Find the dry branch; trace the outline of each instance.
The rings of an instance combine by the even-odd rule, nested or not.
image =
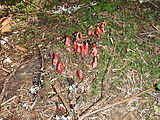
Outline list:
[[[1,107],[15,99],[17,96],[13,96],[13,97],[9,99],[3,103],[2,102]]]
[[[93,111],[90,111],[86,113],[81,116],[80,116],[78,120],[82,120],[86,117],[96,113],[99,112],[100,112],[109,108],[113,107],[117,105],[122,104],[126,102],[128,102],[133,99],[139,96],[147,93],[155,89],[155,87],[152,87],[148,89],[137,94],[127,98],[123,99],[122,100],[115,103],[105,105],[104,107],[100,108]],[[98,106],[96,107],[98,108]]]
[[[58,82],[56,81],[53,85],[52,87],[54,88],[59,97],[63,103],[68,112],[70,112],[70,107],[67,101],[62,94],[58,94],[61,93],[60,86]]]

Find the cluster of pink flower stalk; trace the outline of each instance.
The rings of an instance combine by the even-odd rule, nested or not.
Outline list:
[[[76,35],[76,39],[73,42],[73,47],[71,44],[71,40],[70,36],[67,36],[66,39],[65,44],[66,50],[70,52],[70,51],[74,51],[79,54],[83,57],[88,54],[89,49],[89,45],[88,42],[84,42],[82,32],[78,32],[74,35]],[[105,28],[106,22],[102,22],[100,26],[101,27],[89,27],[88,36],[95,36],[100,37],[101,33],[105,33]],[[98,51],[95,43],[92,43],[92,52],[91,52],[93,56],[93,58],[92,67],[88,68],[91,70],[95,68],[98,64]],[[57,70],[58,73],[62,73],[64,67],[63,63],[58,61],[58,54],[56,53],[54,53],[53,65],[56,66]],[[81,70],[79,71],[77,71],[77,76],[81,79],[83,78],[83,74]]]
[[[87,36],[93,36],[97,35],[95,36],[100,37],[101,33],[105,33],[105,28],[106,22],[105,21],[101,23],[100,28],[99,26],[95,27],[91,26],[90,25],[89,30],[87,34],[89,35]]]
[[[89,48],[88,42],[84,42],[82,36],[82,32],[78,32],[74,35],[76,35],[76,39],[73,44],[75,45],[72,47],[71,46],[71,41],[69,36],[66,37],[65,47],[66,46],[67,47],[66,50],[69,51],[69,52],[74,50],[75,52],[81,54],[83,58],[88,52],[88,46]]]
[[[53,57],[54,55],[52,63],[56,68],[58,73],[62,73],[63,72],[64,64],[60,61],[58,61],[58,55],[59,54],[55,53],[54,53]]]

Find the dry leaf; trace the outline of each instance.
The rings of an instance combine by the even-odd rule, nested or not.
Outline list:
[[[18,45],[16,45],[15,48],[23,52],[26,52],[27,50],[27,49],[22,47]]]
[[[0,22],[1,20],[1,26],[0,31],[1,35],[2,33],[11,31],[11,25],[10,27],[11,17],[7,17],[9,18],[1,18]]]
[[[136,120],[136,119],[133,114],[134,113],[130,112],[121,120]]]

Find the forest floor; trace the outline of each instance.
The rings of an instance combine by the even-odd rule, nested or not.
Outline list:
[[[3,2],[0,6],[0,97],[0,120],[159,120],[160,116],[160,92],[156,87],[160,82],[160,2],[148,2],[140,4],[138,1],[118,0],[92,0],[61,0],[20,0],[16,2]],[[67,45],[66,40],[69,41]]]

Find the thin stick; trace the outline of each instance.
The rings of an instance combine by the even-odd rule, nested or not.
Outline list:
[[[140,35],[145,35],[149,34],[158,33],[159,35],[160,31],[150,31],[152,32],[148,32],[140,33]]]
[[[9,102],[10,102],[16,98],[18,96],[13,96],[13,97],[4,102],[0,105],[2,107]]]
[[[114,47],[109,54],[110,54],[106,64],[106,68],[105,68],[103,76],[101,80],[101,97],[99,98],[103,98],[104,94],[103,96],[104,92],[104,81],[105,77],[108,77],[108,75],[110,67],[111,62],[114,56],[112,58],[111,54],[114,53],[116,48]]]
[[[92,112],[95,108],[98,108],[96,107],[101,105],[99,104],[103,104],[106,100],[106,99],[99,98],[98,100],[89,107],[83,112],[79,115],[82,116],[84,114]],[[107,103],[112,97],[111,95],[107,100]]]
[[[160,47],[160,45],[155,43],[150,42],[146,40],[143,38],[141,38],[136,35],[133,35],[136,37],[140,40],[151,45],[153,45],[159,47]]]
[[[89,113],[84,114],[81,116],[80,117],[78,120],[82,120],[86,117],[96,113],[104,110],[115,106],[121,104],[126,103],[124,102],[128,102],[133,99],[143,94],[145,94],[155,89],[155,87],[152,87],[148,89],[137,94],[127,98],[123,99],[122,100],[115,103],[105,105],[104,107],[97,109],[92,112],[87,112]]]
[[[55,90],[59,97],[63,103],[68,112],[70,112],[70,107],[68,103],[62,94],[58,94],[62,92],[61,91],[59,87],[60,87],[59,83],[57,82],[55,82],[53,86],[52,86]]]

